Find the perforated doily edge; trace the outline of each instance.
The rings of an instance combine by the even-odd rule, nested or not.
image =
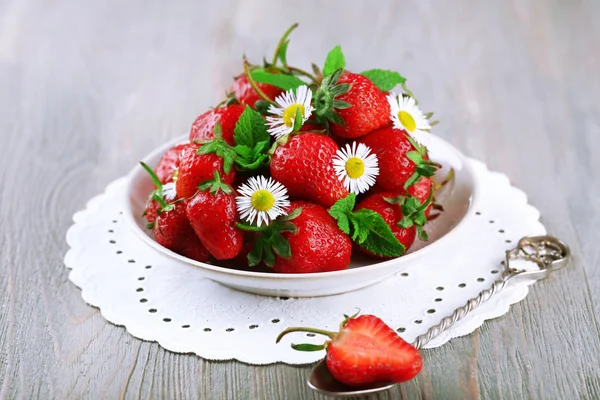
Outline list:
[[[126,178],[121,177],[108,184],[103,192],[89,200],[83,210],[76,212],[73,216],[74,223],[68,230],[66,234],[66,241],[70,248],[65,255],[64,260],[65,266],[70,270],[69,278],[81,291],[82,299],[89,305],[99,309],[100,313],[104,319],[117,326],[124,327],[132,336],[145,341],[156,342],[162,347],[172,352],[183,354],[195,354],[204,359],[215,361],[229,361],[234,360],[253,365],[266,365],[280,363],[290,365],[309,365],[315,362],[308,362],[285,360],[269,362],[257,362],[253,360],[246,359],[243,354],[233,356],[215,357],[214,355],[202,354],[192,351],[183,351],[174,343],[144,334],[145,330],[134,323],[126,323],[110,304],[102,300],[103,296],[99,295],[93,290],[93,286],[84,287],[84,282],[80,282],[75,271],[79,268],[85,268],[85,265],[76,264],[77,254],[83,251],[84,247],[80,241],[78,233],[85,229],[85,222],[90,214],[92,214],[101,202],[103,198],[119,187]],[[443,345],[454,338],[467,336],[482,326],[484,322],[501,317],[510,311],[511,306],[523,300],[529,294],[529,286],[536,281],[532,281],[525,284],[521,284],[511,297],[505,298],[502,303],[487,312],[474,314],[468,324],[459,326],[452,330],[451,335],[438,338],[424,348],[428,349],[438,347]],[[540,214],[539,210],[528,203],[528,197],[523,191],[513,186],[505,175],[498,172],[490,171],[485,163],[468,157],[469,162],[476,163],[488,172],[506,177],[509,189],[521,197],[523,206],[527,209],[527,214],[531,214],[531,219],[537,221],[536,231],[545,232],[545,228],[539,220]]]

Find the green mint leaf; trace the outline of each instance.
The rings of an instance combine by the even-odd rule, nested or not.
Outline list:
[[[295,132],[299,131],[303,124],[303,116],[301,111],[300,108],[297,108],[296,110],[293,127],[293,132]]]
[[[350,193],[345,197],[339,200],[330,208],[329,213],[331,216],[337,219],[341,215],[346,215],[350,213],[354,208],[356,200],[356,193]]]
[[[234,131],[234,140],[236,145],[243,145],[252,148],[258,143],[264,141],[269,141],[270,136],[267,130],[267,127],[261,114],[251,108],[247,105],[244,111],[237,122]]]
[[[245,145],[237,145],[234,147],[234,151],[241,157],[248,159],[252,156],[253,152],[253,149]]]
[[[338,227],[346,234],[349,235],[350,233],[350,222],[348,216],[344,214],[340,214],[337,218]]]
[[[251,72],[252,77],[256,82],[269,84],[277,87],[287,91],[287,90],[294,89],[302,85],[306,85],[306,83],[297,77],[292,75],[280,74],[275,74],[267,72],[262,68],[257,68]]]
[[[346,63],[345,57],[342,51],[340,46],[338,45],[331,50],[328,54],[324,64],[323,73],[324,77],[332,74],[339,69],[343,69],[345,67]]]
[[[367,209],[362,209],[354,213],[354,215],[359,215],[359,220],[369,225],[361,226],[360,230],[359,239],[360,241],[360,235],[364,237],[363,241],[358,243],[360,246],[370,252],[383,257],[400,257],[406,250],[405,246],[400,243],[394,235],[382,216],[374,211]],[[365,238],[364,233],[365,229],[368,233]]]
[[[404,83],[407,80],[399,74],[399,73],[387,70],[377,69],[373,69],[371,70],[362,72],[361,74],[369,79],[383,92],[387,92],[393,89],[396,85]]]
[[[290,41],[288,40],[286,40],[281,46],[278,53],[277,57],[280,59],[281,63],[285,66],[287,66],[287,49]]]

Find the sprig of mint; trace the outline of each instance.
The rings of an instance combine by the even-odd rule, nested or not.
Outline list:
[[[297,208],[288,214],[273,221],[268,225],[259,227],[255,225],[250,225],[242,223],[237,223],[236,227],[243,230],[259,233],[255,246],[248,254],[247,258],[250,266],[255,266],[263,262],[269,267],[273,267],[277,255],[284,258],[289,258],[292,256],[289,242],[281,233],[290,231],[293,235],[297,233],[297,227],[292,221],[301,214],[303,208]]]
[[[369,79],[382,91],[387,92],[391,90],[396,86],[405,82],[406,79],[396,72],[388,70],[378,69],[374,69],[366,71],[360,73]]]
[[[256,82],[269,84],[280,88],[284,90],[296,89],[298,87],[302,85],[307,85],[307,83],[297,77],[293,75],[281,74],[277,74],[268,72],[263,68],[257,68],[251,71],[251,76]]]
[[[335,72],[339,69],[343,70],[346,64],[346,61],[340,45],[335,46],[328,54],[325,61],[323,69],[323,76],[327,77]]]
[[[247,105],[244,111],[238,120],[234,129],[234,146],[232,146],[222,139],[222,128],[220,122],[215,125],[214,132],[215,139],[202,143],[198,150],[198,154],[203,154],[214,153],[223,158],[224,162],[223,167],[225,172],[229,173],[234,164],[241,170],[249,171],[258,169],[268,164],[269,160],[268,151],[270,147],[270,137],[264,120],[260,114]]]
[[[441,165],[426,158],[428,153],[426,147],[417,142],[409,135],[405,136],[416,150],[406,153],[406,157],[414,163],[416,167],[414,172],[404,184],[404,188],[407,189],[418,181],[420,177],[430,177],[434,175],[437,170]]]
[[[361,209],[357,211],[353,211],[356,203],[356,194],[351,193],[345,197],[339,200],[330,208],[329,214],[338,221],[338,226],[343,232],[347,234],[360,246],[366,250],[374,254],[385,257],[398,257],[405,253],[406,249],[404,245],[398,241],[381,215],[373,210],[365,209]]]
[[[417,198],[411,195],[405,196],[398,196],[394,198],[384,198],[385,201],[391,204],[396,204],[400,206],[402,211],[403,217],[398,223],[398,226],[407,229],[415,226],[420,239],[427,241],[429,237],[423,228],[427,221],[426,211],[430,204],[432,204],[434,197],[434,189],[432,184],[428,198],[421,204]]]

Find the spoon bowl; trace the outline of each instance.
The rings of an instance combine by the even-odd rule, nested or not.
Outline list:
[[[362,396],[390,389],[395,383],[386,382],[380,383],[374,383],[356,387],[348,386],[334,379],[327,367],[325,360],[322,360],[312,369],[307,382],[310,388],[322,394],[334,397],[343,397]]]

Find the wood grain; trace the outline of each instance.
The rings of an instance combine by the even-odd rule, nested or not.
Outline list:
[[[84,304],[79,290],[69,282],[61,259],[68,248],[63,238],[73,213],[112,180],[128,171],[138,159],[166,140],[187,131],[195,116],[219,101],[234,75],[240,71],[242,52],[255,61],[272,50],[280,33],[293,21],[301,22],[290,47],[289,59],[302,66],[323,58],[331,47],[341,42],[353,70],[377,67],[401,70],[426,110],[434,110],[442,123],[435,131],[469,155],[484,160],[492,169],[506,173],[540,210],[548,230],[570,243],[575,257],[570,269],[534,286],[526,300],[514,306],[508,315],[485,324],[478,332],[424,353],[426,367],[420,377],[378,397],[382,399],[409,398],[443,399],[600,398],[600,329],[598,323],[600,299],[600,201],[600,157],[600,25],[600,2],[545,0],[492,2],[460,1],[288,1],[150,2],[138,0],[106,2],[7,0],[0,2],[0,255],[0,398],[181,398],[240,399],[318,398],[303,384],[309,368],[278,365],[255,367],[235,362],[207,362],[195,356],[167,353],[155,343],[142,342],[103,320],[98,311]]]

